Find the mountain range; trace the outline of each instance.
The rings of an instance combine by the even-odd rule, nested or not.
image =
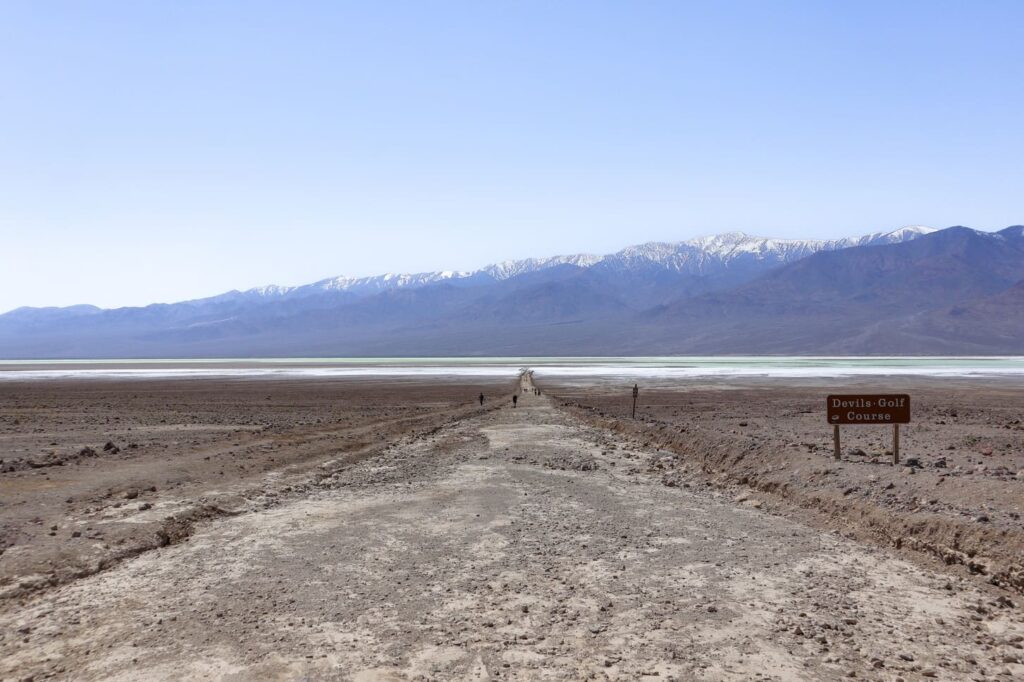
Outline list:
[[[671,243],[647,243],[602,256],[583,254],[502,262],[470,272],[449,271],[356,278],[337,277],[298,287],[268,286],[184,302],[107,310],[85,305],[62,308],[20,308],[0,316],[0,359],[35,358],[334,356],[727,354],[1019,354],[1024,352],[1024,226],[1013,226],[992,234],[958,226],[939,230],[917,226],[841,240],[795,240],[759,238],[736,232]]]

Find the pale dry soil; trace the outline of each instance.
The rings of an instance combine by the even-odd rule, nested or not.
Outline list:
[[[795,523],[715,492],[696,479],[668,488],[647,464],[661,454],[634,448],[557,410],[547,397],[525,393],[518,407],[478,414],[338,471],[325,485],[272,507],[207,524],[183,543],[147,552],[113,568],[5,605],[0,616],[0,678],[273,680],[538,679],[740,679],[827,680],[853,676],[864,679],[1022,679],[1022,611],[994,587],[908,563],[893,554]]]

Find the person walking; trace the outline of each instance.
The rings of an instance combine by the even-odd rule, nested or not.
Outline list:
[[[512,400],[514,409],[517,406],[518,396],[517,394],[514,394]]]
[[[481,406],[484,404],[485,397],[483,393],[481,392],[479,396],[479,402]]]

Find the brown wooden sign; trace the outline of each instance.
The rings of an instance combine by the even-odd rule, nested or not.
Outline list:
[[[827,419],[829,424],[903,424],[910,423],[910,396],[905,394],[872,395],[828,395],[827,400]]]
[[[827,421],[834,426],[834,458],[838,461],[841,457],[840,425],[886,425],[891,424],[893,428],[893,464],[899,464],[900,441],[899,424],[910,424],[910,397],[906,394],[878,394],[864,395],[827,395]]]

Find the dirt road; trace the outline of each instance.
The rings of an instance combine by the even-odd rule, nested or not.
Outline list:
[[[883,551],[761,512],[757,500],[728,499],[696,478],[668,488],[649,464],[665,454],[632,449],[558,411],[547,397],[524,391],[517,406],[475,416],[336,471],[319,487],[265,509],[214,522],[181,544],[153,550],[108,570],[9,604],[0,612],[0,678],[147,679],[680,679],[1006,679],[1024,674],[1022,611],[994,588],[913,565]]]

